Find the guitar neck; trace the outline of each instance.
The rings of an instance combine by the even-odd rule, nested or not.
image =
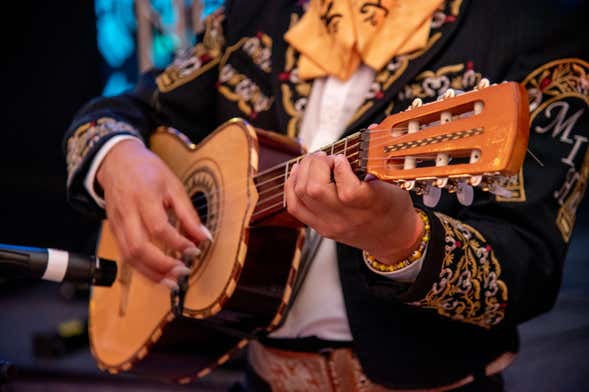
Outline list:
[[[259,198],[251,220],[251,224],[255,224],[286,210],[286,201],[284,191],[284,185],[294,165],[302,160],[307,155],[302,155],[258,173],[254,179],[258,192]],[[323,147],[318,151],[322,151],[329,155],[334,155],[341,154],[346,156],[354,172],[359,178],[363,178],[366,171],[366,158],[363,153],[366,149],[367,140],[363,136],[361,131]]]

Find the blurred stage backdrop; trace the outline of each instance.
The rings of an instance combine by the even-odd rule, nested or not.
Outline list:
[[[16,9],[11,13],[19,23],[2,25],[3,49],[2,74],[3,78],[2,125],[0,144],[0,243],[59,248],[80,252],[92,252],[99,223],[75,213],[65,202],[65,167],[62,149],[62,135],[75,111],[87,100],[97,95],[114,95],[132,87],[140,70],[166,66],[174,56],[192,46],[203,27],[202,19],[222,5],[223,0],[137,0],[43,1],[11,2]],[[130,376],[108,376],[97,371],[88,349],[86,326],[88,287],[5,279],[0,275],[0,361],[9,361],[17,367],[19,375],[11,384],[0,386],[0,391],[111,391],[239,390],[237,384],[242,378],[239,359],[200,382],[187,388],[140,380]],[[589,212],[586,199],[581,206],[565,270],[562,288],[555,308],[549,313],[522,325],[522,350],[516,362],[505,374],[509,391],[566,391],[589,390],[589,287],[589,257],[585,248],[589,237]]]

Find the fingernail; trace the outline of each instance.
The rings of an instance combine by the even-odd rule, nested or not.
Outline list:
[[[176,277],[186,276],[190,275],[191,272],[189,268],[188,268],[184,265],[178,265],[174,267],[173,267],[170,273],[172,275]]]
[[[179,290],[179,287],[177,283],[171,279],[167,278],[165,278],[161,280],[160,283],[161,284],[167,287],[171,290]]]
[[[186,258],[193,259],[201,255],[201,251],[198,247],[194,246],[186,248],[183,252],[183,256]]]
[[[201,224],[201,228],[204,233],[208,239],[208,240],[212,242],[213,241],[213,237],[211,233],[205,225]]]

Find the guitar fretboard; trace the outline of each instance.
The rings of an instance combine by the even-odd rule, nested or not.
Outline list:
[[[258,192],[259,198],[251,220],[252,224],[258,222],[282,211],[286,208],[286,202],[284,190],[284,185],[294,165],[302,160],[306,156],[303,155],[263,171],[258,174],[254,179]],[[329,155],[336,155],[341,154],[347,157],[354,172],[361,178],[365,172],[365,158],[361,155],[364,150],[362,132],[358,132],[320,149]]]

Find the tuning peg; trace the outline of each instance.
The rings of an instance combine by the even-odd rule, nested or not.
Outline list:
[[[483,89],[489,87],[490,85],[490,81],[486,78],[482,78],[474,89],[477,90]]]
[[[403,189],[409,191],[414,190],[415,186],[415,181],[413,180],[408,180],[410,181],[405,181],[399,186]]]
[[[484,178],[480,175],[474,175],[476,176],[471,176],[469,180],[469,184],[472,186],[478,186],[482,183],[483,179]]]
[[[424,185],[423,195],[422,193],[423,202],[426,206],[431,208],[436,206],[440,200],[441,196],[441,188],[436,187],[429,183]]]
[[[443,99],[446,99],[450,98],[455,97],[456,93],[455,89],[449,88],[444,92],[443,96],[442,94]]]
[[[513,197],[513,192],[499,184],[503,183],[497,180],[497,178],[493,178],[489,176],[484,176],[484,177],[480,184],[480,188],[484,191],[489,192],[497,196],[505,198],[509,198]]]
[[[493,194],[500,197],[507,198],[512,198],[513,196],[513,192],[503,187],[496,182],[498,181],[491,181],[488,187],[488,191]]]
[[[412,102],[409,108],[408,108],[409,110],[412,109],[419,107],[423,105],[423,100],[422,102],[421,98],[415,98]]]
[[[474,196],[474,191],[472,187],[465,182],[459,181],[456,188],[456,195],[457,199],[461,204],[465,206],[469,206],[472,204]]]

